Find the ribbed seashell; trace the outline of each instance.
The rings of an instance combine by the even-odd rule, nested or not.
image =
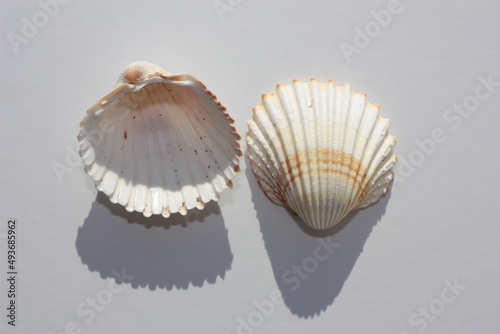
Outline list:
[[[111,202],[123,205],[129,211],[140,211],[146,216],[161,214],[166,217],[175,212],[186,214],[189,209],[195,208],[202,209],[207,202],[219,199],[219,195],[224,189],[232,187],[232,179],[239,170],[239,158],[242,154],[238,141],[240,137],[233,126],[234,121],[214,95],[198,80],[188,74],[171,74],[154,64],[144,61],[131,63],[123,71],[114,90],[89,109],[82,121],[79,136],[80,154],[85,164],[85,169],[94,181],[97,189],[109,196]]]
[[[394,176],[393,167],[398,159],[392,153],[396,138],[388,134],[389,120],[379,116],[379,106],[368,103],[364,93],[358,94],[351,91],[351,85],[337,86],[331,81],[320,83],[314,79],[306,83],[294,80],[292,85],[286,86],[278,84],[275,92],[271,94],[263,94],[262,103],[253,109],[253,116],[248,123],[247,147],[251,168],[263,192],[275,204],[287,206],[300,216],[305,223],[314,229],[326,229],[335,225],[353,210],[365,207],[377,201],[387,191]]]

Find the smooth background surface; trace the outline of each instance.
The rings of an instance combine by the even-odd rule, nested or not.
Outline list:
[[[500,81],[499,55],[500,5],[497,1],[401,1],[400,12],[348,61],[339,46],[344,42],[354,46],[355,30],[375,21],[370,12],[387,9],[389,1],[232,1],[219,16],[212,1],[69,1],[15,53],[7,34],[21,34],[24,23],[42,10],[38,1],[2,1],[1,19],[0,144],[1,173],[0,214],[0,332],[5,333],[61,333],[113,333],[499,333],[500,299],[498,192],[500,86],[474,108],[466,118],[447,112],[454,104],[473,103],[480,76]],[[71,171],[58,178],[53,169],[54,162],[67,165],[67,154],[77,148],[76,135],[85,110],[112,89],[122,68],[134,60],[149,60],[174,73],[187,72],[204,82],[228,108],[242,137],[253,106],[260,102],[260,93],[273,91],[277,82],[290,83],[293,79],[350,82],[354,91],[366,91],[369,102],[381,104],[382,116],[392,119],[391,133],[398,137],[396,153],[411,164],[399,172],[391,193],[375,205],[350,216],[346,226],[336,233],[311,233],[283,208],[271,204],[261,193],[243,158],[241,174],[234,180],[234,189],[223,193],[220,202],[184,219],[180,216],[147,219],[110,204],[106,196],[99,196],[78,160],[69,160]],[[14,329],[6,324],[6,220],[12,217],[19,220],[18,326]],[[315,268],[294,292],[282,276],[295,265],[310,264],[319,240],[336,242],[338,248]],[[447,281],[456,281],[465,288],[449,305],[439,301]],[[428,140],[437,128],[447,139],[422,154],[416,141]],[[134,276],[130,283],[112,285],[113,270]],[[268,303],[278,290],[286,299],[271,311]],[[100,298],[99,311],[90,317],[88,299]],[[259,316],[255,302],[268,301],[266,315]],[[431,306],[429,321],[418,312]],[[242,318],[256,326],[243,329]]]

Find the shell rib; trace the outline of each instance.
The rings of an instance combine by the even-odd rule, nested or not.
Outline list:
[[[248,123],[249,130],[246,138],[251,169],[265,195],[275,204],[287,206],[300,216],[305,223],[314,229],[326,229],[332,227],[345,217],[350,211],[365,207],[377,201],[387,191],[394,176],[393,169],[397,159],[392,153],[396,140],[388,134],[389,120],[379,116],[379,106],[367,103],[365,93],[358,94],[351,91],[351,85],[337,86],[331,81],[320,83],[312,78],[307,84],[294,80],[292,85],[286,86],[278,84],[275,92],[271,94],[263,94],[262,103],[253,109],[253,116]]]
[[[125,206],[128,211],[140,211],[147,217],[153,214],[161,214],[166,217],[175,212],[185,213],[193,208],[203,209],[205,203],[219,199],[219,195],[224,189],[232,187],[232,179],[239,170],[239,158],[242,154],[238,141],[240,137],[233,126],[234,121],[214,95],[198,80],[187,74],[171,74],[151,63],[141,61],[130,64],[123,71],[114,90],[89,109],[82,121],[78,138],[86,172],[93,179],[98,190],[107,194],[112,202]]]

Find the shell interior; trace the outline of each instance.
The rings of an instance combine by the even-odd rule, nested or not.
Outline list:
[[[121,204],[129,211],[143,212],[145,216],[160,214],[166,217],[175,212],[186,214],[189,209],[195,208],[202,209],[207,201],[219,199],[219,193],[232,185],[232,179],[239,170],[239,158],[242,154],[238,142],[240,138],[233,125],[234,121],[214,95],[199,81],[187,74],[170,74],[156,65],[146,62],[136,62],[126,67],[120,76],[116,88],[87,111],[86,117],[82,120],[79,136],[80,152],[85,164],[85,170],[93,179],[98,190],[107,194],[112,202]]]

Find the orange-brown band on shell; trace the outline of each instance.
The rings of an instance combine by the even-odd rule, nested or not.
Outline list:
[[[340,150],[336,150],[317,148],[312,148],[305,151],[301,151],[288,157],[283,164],[286,172],[288,172],[288,176],[284,183],[284,190],[297,178],[310,173],[336,173],[347,177],[353,181],[358,190],[361,185],[361,181],[363,180],[365,172],[364,168],[361,168],[361,161],[352,157],[353,156]],[[332,168],[319,168],[320,163],[327,166],[345,167],[349,169],[349,172],[344,172],[340,170]],[[306,162],[310,166],[315,165],[319,167],[306,170],[301,170],[301,165]]]

